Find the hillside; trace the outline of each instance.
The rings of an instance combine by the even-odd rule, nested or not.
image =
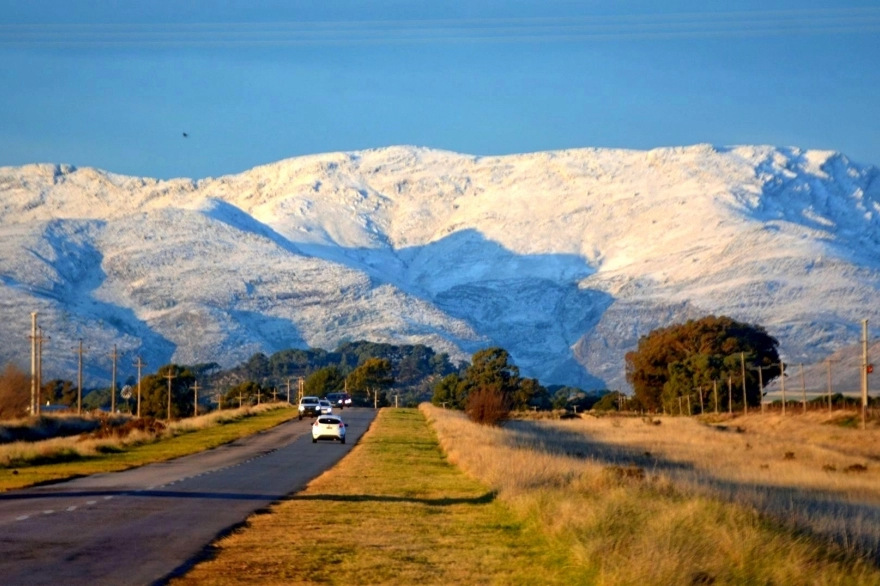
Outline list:
[[[767,326],[788,362],[813,362],[859,339],[861,318],[878,324],[880,293],[880,170],[854,163],[838,153],[767,147],[721,148],[699,145],[646,151],[585,149],[495,157],[477,157],[408,146],[294,158],[223,178],[159,180],[121,176],[95,169],[47,164],[0,168],[0,358],[29,365],[30,311],[38,311],[48,341],[44,361],[48,374],[75,377],[75,340],[86,339],[88,377],[109,379],[109,353],[114,343],[125,353],[124,370],[139,352],[150,365],[212,361],[232,367],[259,350],[267,354],[289,347],[333,347],[350,340],[429,345],[458,359],[490,344],[505,346],[528,377],[587,388],[623,387],[623,354],[655,326],[716,312]]]

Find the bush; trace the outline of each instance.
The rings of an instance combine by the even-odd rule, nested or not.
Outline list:
[[[0,420],[6,420],[13,419],[27,415],[30,404],[30,389],[31,381],[30,376],[10,362],[0,376]]]
[[[468,416],[472,421],[484,425],[497,425],[508,419],[511,411],[508,399],[504,393],[497,389],[483,387],[471,392],[468,396],[465,411]]]

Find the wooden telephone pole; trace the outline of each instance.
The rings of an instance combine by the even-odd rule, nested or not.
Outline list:
[[[874,368],[869,364],[868,353],[868,319],[862,320],[863,329],[862,351],[862,366],[861,370],[862,374],[861,385],[861,402],[862,406],[861,411],[862,429],[866,429],[866,425],[868,402],[868,375]]]
[[[111,402],[111,413],[116,413],[116,386],[117,364],[118,355],[117,351],[117,347],[114,343],[113,351],[110,355],[112,362]]]
[[[80,337],[78,348],[74,350],[78,355],[78,386],[77,409],[78,414],[82,414],[82,401],[83,379],[83,354],[87,352],[83,347],[83,341]]]
[[[162,376],[168,380],[167,395],[167,413],[166,420],[171,421],[171,396],[172,380],[178,377],[173,367],[170,367],[167,374]]]
[[[784,362],[780,360],[780,378],[782,398],[782,415],[785,416],[786,412],[786,404],[785,381],[785,373]]]
[[[138,356],[135,365],[137,368],[137,417],[140,418],[141,416],[141,388],[142,368],[147,365],[142,361],[141,356]]]
[[[194,398],[194,417],[198,417],[198,392],[199,388],[198,381],[195,381],[194,386],[193,384]]]

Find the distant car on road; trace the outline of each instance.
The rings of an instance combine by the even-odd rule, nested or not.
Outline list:
[[[304,396],[300,401],[298,407],[298,416],[299,420],[302,420],[304,416],[314,417],[320,415],[321,413],[320,399],[315,396]]]
[[[329,401],[325,399],[320,399],[319,404],[321,414],[332,414],[333,410],[333,406]]]
[[[342,392],[328,393],[325,398],[333,404],[341,409],[345,407],[349,407],[352,405],[352,401],[351,397],[348,393]]]
[[[312,425],[312,435],[313,443],[317,443],[318,440],[337,440],[344,444],[346,443],[346,425],[338,415],[320,415]]]

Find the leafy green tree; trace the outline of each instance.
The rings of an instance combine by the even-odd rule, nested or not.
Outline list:
[[[750,405],[758,405],[761,401],[757,369],[762,368],[765,385],[779,375],[778,341],[759,326],[740,322],[725,316],[709,316],[704,318],[655,330],[640,339],[637,349],[626,354],[627,381],[631,384],[642,407],[652,411],[677,408],[678,398],[692,395],[698,403],[698,392],[708,397],[715,382],[718,386],[720,404],[726,406],[731,398],[727,396],[728,378],[733,392],[733,405],[741,408],[745,400]],[[745,366],[746,397],[743,397],[743,362]]]
[[[48,403],[54,405],[58,405],[75,406],[77,402],[77,390],[72,381],[60,379],[52,379],[43,385],[41,395],[42,404]]]
[[[389,359],[369,358],[347,376],[347,386],[350,393],[361,392],[366,393],[368,398],[378,402],[382,392],[394,383],[391,365]]]
[[[616,411],[620,410],[621,400],[626,400],[626,396],[618,391],[612,391],[603,395],[592,407],[593,410],[600,411]]]
[[[457,374],[453,373],[446,376],[435,385],[431,402],[436,406],[444,406],[451,409],[464,410],[465,406],[467,395],[463,381]]]
[[[236,408],[240,406],[252,405],[271,400],[271,393],[266,389],[254,381],[245,381],[231,388],[222,398],[222,408]]]
[[[329,366],[317,370],[306,378],[304,384],[304,391],[305,395],[324,397],[328,393],[340,391],[344,388],[345,382],[345,378],[339,367],[335,366]]]
[[[518,388],[513,393],[511,397],[511,405],[514,409],[523,410],[534,408],[541,410],[546,410],[551,408],[551,403],[549,394],[547,389],[541,385],[537,379],[533,378],[521,378]]]
[[[145,376],[141,381],[142,391],[141,411],[143,416],[166,419],[168,411],[168,379],[164,376],[171,373],[176,376],[171,381],[171,418],[173,419],[192,415],[194,411],[192,386],[195,381],[195,377],[191,371],[176,364],[170,364],[161,367],[155,374]]]
[[[503,396],[512,397],[518,391],[520,383],[519,369],[510,362],[510,356],[507,351],[499,347],[493,347],[476,352],[473,356],[471,366],[465,371],[464,376],[465,387],[468,393],[479,388],[489,388],[499,391]]]

